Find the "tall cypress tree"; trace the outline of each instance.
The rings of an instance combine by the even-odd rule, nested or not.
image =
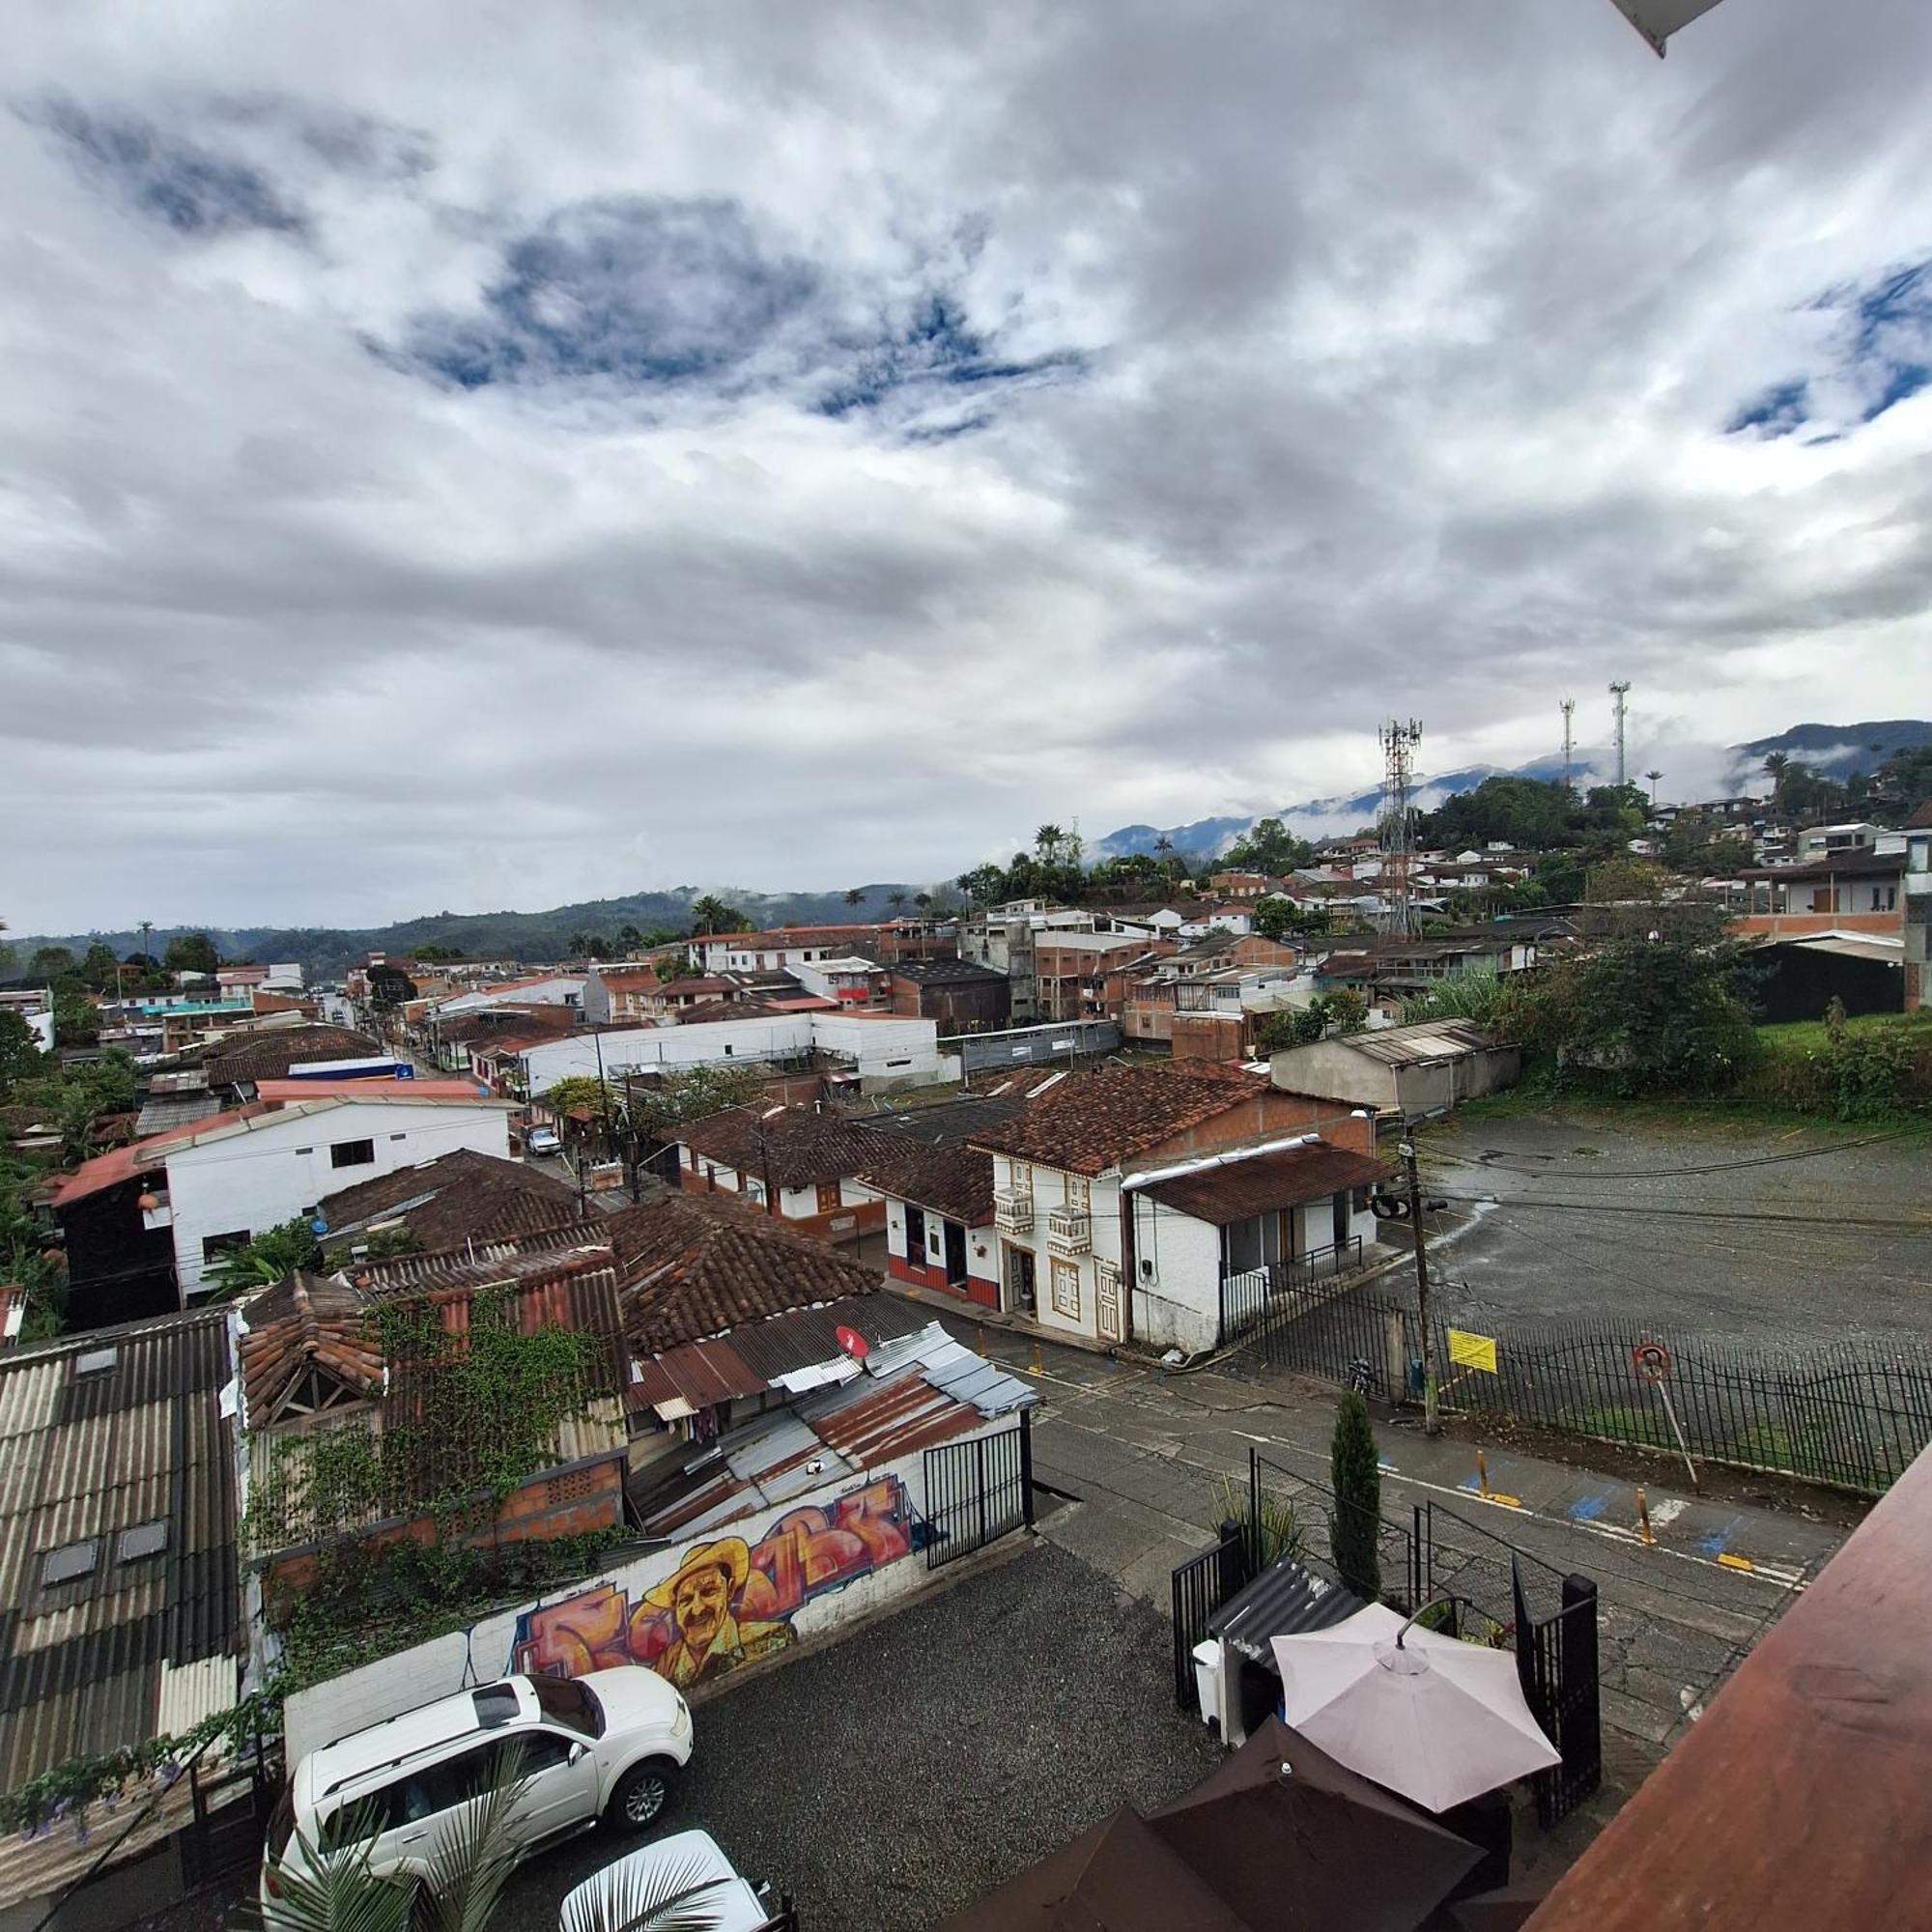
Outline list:
[[[1331,1441],[1331,1483],[1337,1501],[1331,1539],[1333,1558],[1342,1582],[1368,1603],[1377,1603],[1381,1595],[1378,1545],[1380,1483],[1378,1452],[1365,1399],[1351,1389],[1342,1395]]]

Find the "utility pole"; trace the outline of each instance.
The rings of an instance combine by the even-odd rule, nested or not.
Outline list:
[[[1563,720],[1563,785],[1567,798],[1574,796],[1574,723],[1575,697],[1565,697],[1560,701]]]
[[[1627,782],[1626,752],[1627,696],[1632,687],[1628,679],[1611,682],[1608,689],[1613,698],[1613,723],[1615,756],[1615,784],[1620,791]]]
[[[1408,1206],[1413,1237],[1418,1310],[1422,1338],[1425,1434],[1432,1436],[1440,1435],[1437,1378],[1430,1306],[1430,1292],[1417,1151],[1412,1136],[1402,1141],[1398,1151],[1406,1169]]]

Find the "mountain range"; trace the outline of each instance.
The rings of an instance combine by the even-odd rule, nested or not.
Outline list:
[[[369,929],[332,928],[155,926],[148,941],[157,953],[177,932],[206,929],[224,958],[300,962],[311,980],[334,978],[374,950],[404,957],[415,947],[432,944],[455,948],[470,957],[541,961],[567,955],[571,937],[585,932],[612,935],[626,923],[643,931],[686,926],[693,902],[709,891],[761,923],[837,923],[888,917],[894,893],[911,897],[922,886],[885,882],[864,888],[860,906],[848,906],[844,892],[765,894],[722,887],[679,886],[530,912],[438,913]],[[1725,781],[1734,793],[1763,779],[1763,760],[1776,752],[1839,780],[1874,768],[1898,750],[1932,744],[1932,721],[1893,720],[1840,724],[1804,724],[1776,735],[1731,747],[1723,755]],[[1093,860],[1153,851],[1162,838],[1190,860],[1208,858],[1227,848],[1256,822],[1256,817],[1218,816],[1163,828],[1143,824],[1122,827],[1089,845]],[[1378,789],[1288,805],[1274,814],[1303,838],[1352,832],[1373,823],[1380,806]],[[1417,785],[1416,800],[1425,810],[1500,774],[1552,781],[1561,778],[1561,758],[1545,757],[1507,770],[1479,764],[1426,778]],[[42,946],[65,946],[78,953],[99,939],[123,956],[142,944],[138,930],[59,935],[6,935],[22,966]],[[1602,782],[1612,762],[1610,753],[1598,748],[1576,753],[1576,775]]]

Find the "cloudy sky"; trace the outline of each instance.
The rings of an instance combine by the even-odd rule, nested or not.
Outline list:
[[[949,875],[1052,818],[1087,831],[1255,810],[1374,781],[1378,716],[1419,715],[1426,770],[1546,754],[1567,692],[1601,742],[1610,676],[1632,679],[1634,753],[1688,789],[1714,775],[1707,747],[1788,726],[1932,709],[1932,11],[1919,0],[1726,0],[1656,61],[1605,0],[1027,0],[507,4],[71,4],[13,14],[0,134],[0,909],[16,931],[155,921],[364,923],[425,910],[529,907],[672,883],[811,887]]]

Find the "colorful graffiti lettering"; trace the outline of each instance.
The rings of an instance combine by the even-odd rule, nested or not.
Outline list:
[[[513,1669],[569,1675],[623,1663],[643,1663],[681,1687],[783,1649],[797,1638],[792,1620],[804,1605],[910,1554],[915,1543],[913,1511],[904,1485],[897,1477],[885,1477],[827,1506],[800,1507],[776,1520],[756,1546],[728,1535],[687,1548],[674,1571],[636,1599],[617,1585],[601,1585],[522,1615],[516,1634]]]

